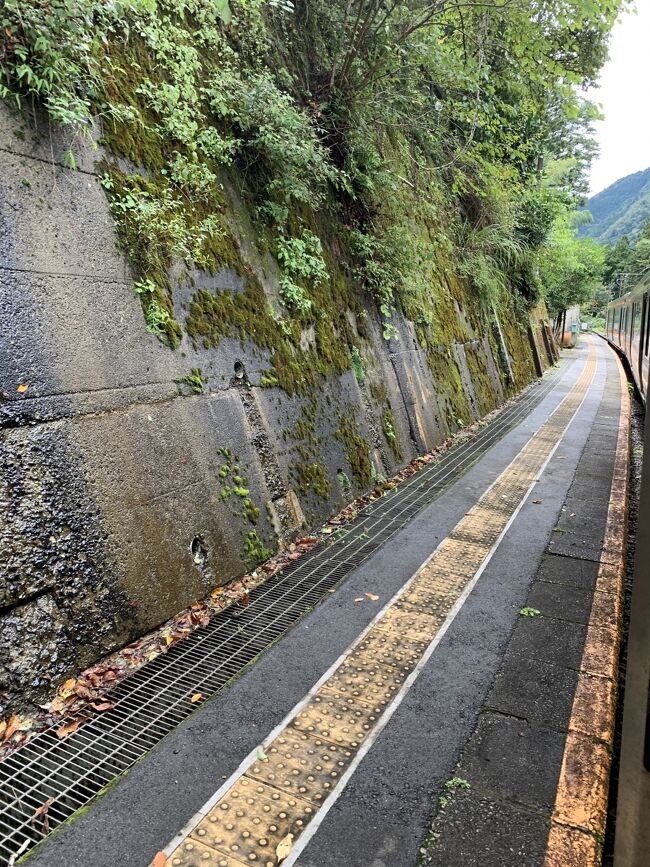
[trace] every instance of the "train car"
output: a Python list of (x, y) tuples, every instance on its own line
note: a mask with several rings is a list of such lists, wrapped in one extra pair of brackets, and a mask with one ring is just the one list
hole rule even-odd
[(645, 404), (650, 369), (650, 275), (646, 275), (632, 291), (613, 301), (607, 306), (606, 323), (606, 338), (613, 345), (626, 357), (640, 394)]

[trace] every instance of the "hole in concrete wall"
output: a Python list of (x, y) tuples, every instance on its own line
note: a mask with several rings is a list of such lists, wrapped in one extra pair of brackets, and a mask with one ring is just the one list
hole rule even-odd
[(235, 377), (239, 379), (243, 379), (245, 375), (245, 369), (243, 363), (240, 361), (236, 361), (234, 365), (234, 371)]
[(190, 550), (195, 564), (200, 567), (206, 563), (208, 558), (208, 549), (201, 535), (193, 538), (190, 546)]

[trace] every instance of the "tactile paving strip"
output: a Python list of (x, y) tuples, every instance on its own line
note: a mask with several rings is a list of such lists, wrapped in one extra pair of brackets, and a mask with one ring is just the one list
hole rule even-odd
[[(260, 863), (268, 867), (280, 863), (332, 792), (435, 639), (453, 607), (488, 558), (582, 402), (596, 368), (595, 351), (591, 348), (581, 377), (555, 411), (405, 587), (402, 593), (380, 616), (325, 681), (294, 714), (277, 737), (264, 747), (266, 757), (255, 760), (222, 796), (192, 833), (190, 838), (212, 847), (205, 863), (218, 864), (219, 851), (230, 858), (227, 865)], [(183, 867), (201, 863), (185, 839), (169, 853), (168, 864)], [(250, 823), (260, 819), (259, 833)]]

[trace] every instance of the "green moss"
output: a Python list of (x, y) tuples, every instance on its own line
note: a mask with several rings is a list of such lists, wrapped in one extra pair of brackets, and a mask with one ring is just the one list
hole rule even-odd
[(250, 497), (246, 497), (244, 500), (244, 513), (248, 519), (252, 524), (256, 523), (260, 515), (260, 509), (256, 507)]
[(493, 382), (489, 375), (487, 368), (487, 361), (481, 345), (466, 344), (465, 349), (465, 355), (470, 376), (473, 385), (477, 403), (477, 412), (482, 416), (495, 409), (499, 402), (499, 397), (495, 390)]
[(204, 386), (207, 382), (207, 377), (204, 377), (200, 368), (192, 368), (189, 374), (176, 381), (178, 382), (188, 384), (194, 394), (202, 394)]
[(250, 530), (246, 536), (244, 543), (244, 559), (252, 566), (258, 565), (271, 557), (274, 553), (273, 549), (267, 547), (259, 537), (256, 530)]
[(450, 348), (443, 346), (439, 347), (427, 347), (427, 358), (433, 381), (440, 409), (445, 415), (448, 426), (453, 429), (457, 428), (459, 419), (466, 423), (471, 417), (471, 411), (458, 365), (455, 356)]
[(536, 378), (536, 373), (532, 354), (525, 327), (517, 318), (514, 310), (505, 308), (500, 311), (499, 320), (511, 361), (514, 383), (507, 385), (507, 392), (513, 393)]
[[(222, 464), (217, 473), (220, 485), (220, 497), (225, 503), (233, 497), (237, 498), (241, 506), (241, 514), (251, 523), (255, 524), (260, 516), (260, 510), (254, 503), (250, 495), (250, 490), (247, 486), (249, 480), (240, 474), (240, 467), (238, 463), (232, 463), (233, 457), (232, 452), (226, 448), (219, 451), (225, 457), (226, 462)], [(235, 508), (232, 514), (238, 514), (239, 510)]]
[(147, 105), (144, 97), (137, 91), (144, 77), (155, 80), (156, 74), (154, 58), (136, 31), (131, 31), (129, 40), (115, 40), (111, 42), (107, 62), (110, 72), (104, 82), (103, 102), (121, 106), (122, 110), (118, 116), (112, 115), (104, 119), (102, 143), (114, 154), (128, 159), (136, 166), (140, 166), (150, 171), (159, 171), (165, 164), (164, 142), (157, 128), (157, 119)]
[(357, 484), (362, 488), (366, 488), (372, 479), (372, 465), (369, 455), (370, 450), (368, 444), (360, 433), (354, 415), (354, 411), (351, 406), (346, 413), (340, 416), (338, 429), (336, 431), (335, 436), (343, 445), (348, 463)]
[(347, 339), (345, 307), (336, 307), (337, 298), (330, 298), (317, 308), (316, 319), (313, 323), (315, 335), (315, 349), (303, 350), (300, 345), (301, 328), (299, 322), (282, 320), (274, 314), (260, 282), (250, 267), (244, 263), (234, 241), (228, 246), (222, 241), (220, 248), (227, 252), (215, 267), (231, 266), (245, 279), (244, 291), (235, 292), (228, 290), (213, 292), (200, 288), (191, 298), (185, 324), (186, 331), (194, 341), (195, 347), (214, 348), (225, 337), (237, 337), (243, 344), (248, 341), (269, 352), (271, 368), (263, 374), (260, 384), (267, 387), (279, 387), (290, 395), (309, 393), (329, 375), (341, 373), (350, 368), (351, 360)]
[(331, 485), (326, 468), (322, 463), (318, 462), (304, 463), (302, 462), (297, 464), (297, 490), (303, 494), (307, 494), (313, 491), (325, 500), (329, 499), (331, 492)]

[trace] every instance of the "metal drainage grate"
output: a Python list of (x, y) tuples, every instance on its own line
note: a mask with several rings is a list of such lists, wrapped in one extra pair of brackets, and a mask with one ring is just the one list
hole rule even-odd
[[(409, 522), (506, 433), (517, 425), (554, 388), (557, 370), (536, 385), (473, 438), (450, 449), (438, 461), (415, 474), (384, 497), (367, 505), (351, 524), (251, 592), (250, 603), (237, 619), (227, 610), (214, 616), (210, 623), (140, 669), (109, 692), (115, 707), (81, 726), (79, 730), (60, 741), (54, 728), (43, 731), (0, 764), (0, 864), (6, 865), (18, 851), (29, 849), (94, 797), (107, 784), (137, 761), (195, 709), (190, 696), (200, 691), (206, 698), (223, 688), (246, 664), (294, 625), (336, 585)], [(36, 812), (47, 803), (47, 811)]]

